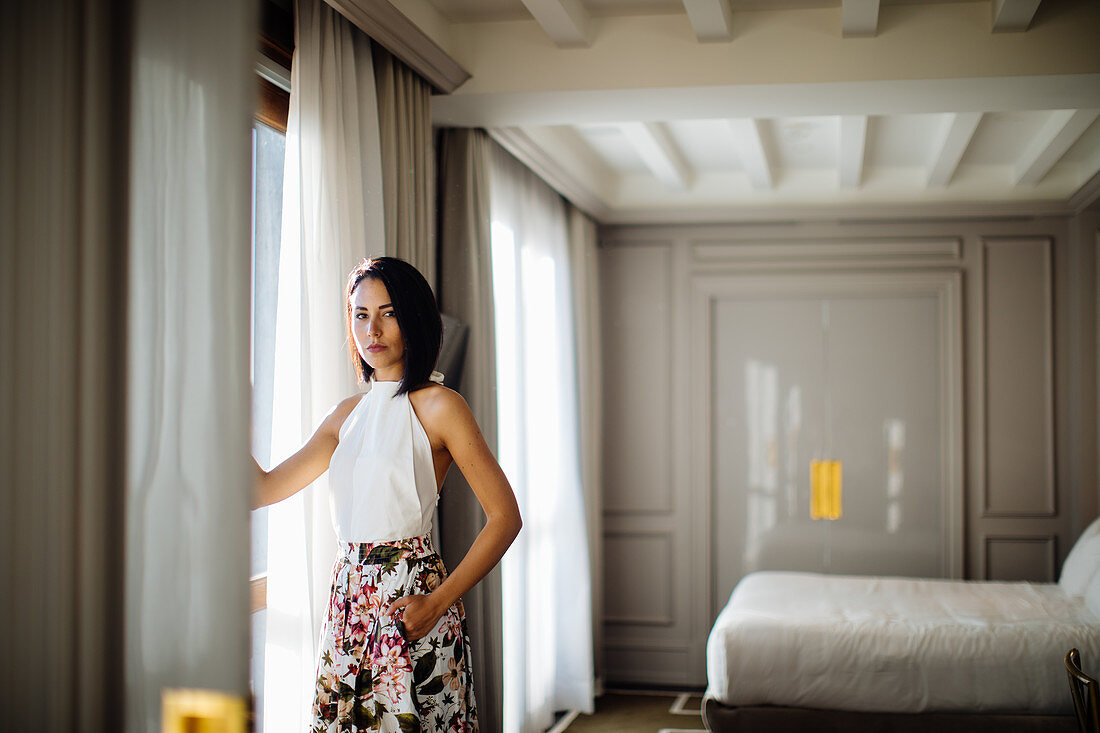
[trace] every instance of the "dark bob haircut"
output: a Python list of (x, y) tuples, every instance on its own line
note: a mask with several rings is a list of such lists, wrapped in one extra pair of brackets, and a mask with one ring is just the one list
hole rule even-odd
[(350, 355), (360, 382), (365, 383), (370, 379), (374, 371), (359, 354), (354, 340), (351, 297), (362, 279), (371, 278), (381, 282), (388, 292), (405, 345), (404, 373), (397, 394), (404, 394), (426, 385), (437, 361), (442, 341), (442, 320), (431, 288), (421, 273), (410, 264), (400, 259), (389, 257), (363, 259), (349, 274), (345, 294), (346, 322)]

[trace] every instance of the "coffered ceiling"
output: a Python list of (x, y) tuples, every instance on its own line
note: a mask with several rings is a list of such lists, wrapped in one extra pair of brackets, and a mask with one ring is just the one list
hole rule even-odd
[(398, 6), (473, 75), (454, 93), (433, 98), (433, 120), (440, 125), (481, 126), (576, 204), (603, 222), (782, 220), (826, 216), (893, 217), (909, 215), (1025, 215), (1068, 212), (1094, 198), (1100, 175), (1100, 3), (1084, 0), (1014, 0), (910, 3), (872, 0), (421, 0)]

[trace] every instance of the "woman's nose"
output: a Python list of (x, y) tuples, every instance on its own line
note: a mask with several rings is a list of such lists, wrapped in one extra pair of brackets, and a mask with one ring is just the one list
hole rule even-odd
[(368, 320), (368, 333), (371, 335), (375, 335), (380, 333), (380, 323), (378, 319), (372, 318)]

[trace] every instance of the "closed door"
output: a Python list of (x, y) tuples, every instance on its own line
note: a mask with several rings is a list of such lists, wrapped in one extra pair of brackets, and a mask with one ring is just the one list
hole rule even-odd
[[(954, 329), (943, 289), (919, 282), (886, 287), (895, 277), (817, 277), (754, 279), (753, 285), (732, 281), (713, 296), (710, 308), (712, 457), (711, 508), (713, 614), (717, 614), (742, 576), (757, 570), (794, 570), (838, 573), (943, 577), (953, 575), (952, 558), (959, 545), (953, 528), (959, 488), (955, 485), (951, 396), (958, 380), (958, 353), (950, 344)], [(810, 467), (813, 460), (839, 460), (842, 467), (841, 516), (835, 520), (811, 518)]]

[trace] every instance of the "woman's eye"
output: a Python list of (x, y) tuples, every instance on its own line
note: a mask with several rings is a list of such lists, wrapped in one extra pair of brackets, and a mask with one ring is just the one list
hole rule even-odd
[(388, 317), (394, 317), (396, 312), (392, 311), (388, 311), (383, 314)]

